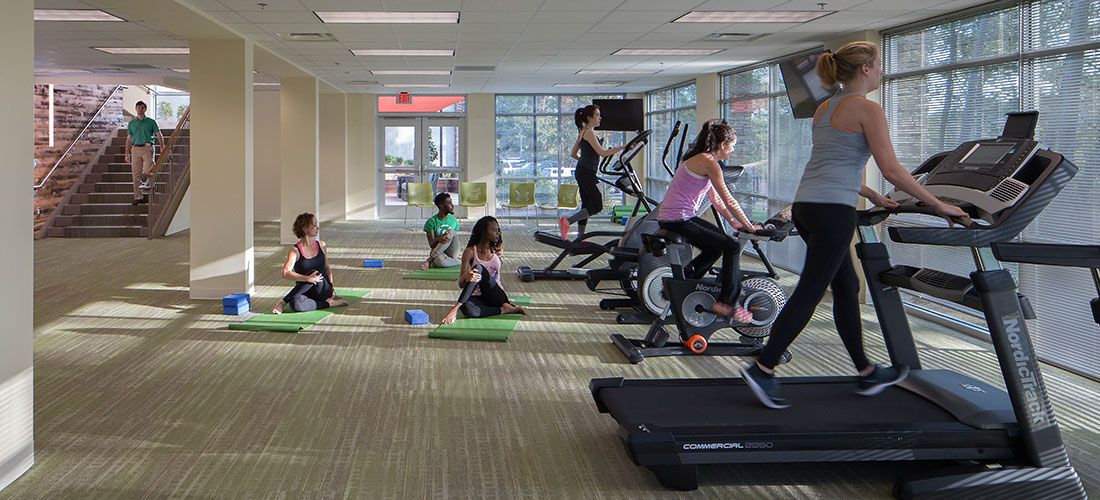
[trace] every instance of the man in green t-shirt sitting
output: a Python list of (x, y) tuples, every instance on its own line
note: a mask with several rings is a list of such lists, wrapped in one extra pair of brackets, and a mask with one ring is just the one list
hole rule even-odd
[(457, 232), (459, 228), (458, 220), (453, 216), (454, 210), (453, 203), (448, 193), (444, 192), (437, 195), (433, 201), (439, 210), (438, 214), (432, 216), (425, 222), (423, 230), (426, 234), (428, 244), (431, 249), (428, 259), (423, 262), (420, 268), (438, 267), (443, 268), (458, 266), (461, 262), (457, 256), (460, 249), (460, 244), (457, 240)]

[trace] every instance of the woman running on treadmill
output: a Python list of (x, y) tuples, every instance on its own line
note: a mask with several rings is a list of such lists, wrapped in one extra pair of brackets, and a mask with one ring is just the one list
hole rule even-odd
[(589, 105), (575, 110), (575, 123), (578, 129), (578, 135), (571, 152), (571, 157), (578, 160), (575, 169), (574, 175), (579, 187), (581, 205), (581, 209), (569, 217), (559, 219), (562, 240), (568, 240), (570, 224), (578, 223), (578, 236), (583, 235), (586, 229), (587, 219), (603, 210), (602, 195), (598, 184), (597, 171), (601, 158), (623, 151), (624, 145), (605, 150), (600, 143), (594, 129), (601, 123), (601, 112), (597, 105)]
[(741, 252), (741, 243), (726, 234), (724, 230), (696, 215), (705, 196), (709, 198), (715, 208), (732, 226), (750, 228), (756, 227), (747, 217), (726, 186), (719, 162), (728, 159), (736, 144), (737, 136), (730, 126), (717, 120), (709, 120), (703, 124), (696, 138), (673, 177), (658, 211), (658, 221), (661, 227), (679, 234), (701, 252), (685, 268), (685, 276), (698, 280), (708, 273), (718, 258), (723, 258), (719, 279), (721, 289), (711, 311), (724, 316), (733, 315), (737, 321), (748, 322), (752, 315), (735, 301), (740, 285), (739, 257)]
[(453, 323), (457, 320), (457, 313), (460, 309), (467, 318), (478, 318), (510, 313), (527, 314), (523, 307), (513, 305), (502, 288), (500, 280), (502, 245), (502, 238), (498, 223), (493, 216), (484, 216), (475, 223), (467, 246), (462, 255), (459, 285), (463, 290), (457, 302), (442, 320), (443, 325)]
[(742, 376), (755, 395), (767, 408), (787, 408), (791, 404), (780, 396), (780, 384), (773, 374), (781, 355), (806, 326), (828, 287), (832, 288), (834, 323), (861, 379), (855, 393), (870, 397), (905, 379), (910, 369), (905, 366), (887, 367), (874, 365), (865, 357), (858, 300), (859, 282), (848, 249), (856, 226), (856, 206), (861, 195), (876, 206), (892, 208), (898, 204), (861, 183), (868, 157), (873, 156), (884, 178), (898, 188), (930, 206), (952, 226), (953, 218), (967, 215), (959, 208), (942, 202), (921, 186), (897, 160), (890, 138), (884, 111), (880, 105), (867, 99), (866, 95), (880, 86), (882, 74), (878, 47), (869, 42), (851, 42), (833, 53), (823, 54), (817, 61), (816, 71), (826, 88), (841, 83), (841, 91), (817, 108), (812, 125), (812, 151), (794, 199), (792, 214), (798, 233), (806, 243), (805, 261), (798, 285), (773, 324), (769, 339), (755, 364), (741, 368)]
[(284, 305), (289, 304), (296, 313), (347, 305), (348, 302), (335, 294), (331, 271), (326, 259), (326, 243), (318, 239), (319, 227), (316, 217), (309, 212), (298, 215), (293, 225), (293, 232), (301, 240), (289, 250), (282, 274), (284, 278), (296, 281), (296, 285), (273, 309), (273, 314), (282, 314)]

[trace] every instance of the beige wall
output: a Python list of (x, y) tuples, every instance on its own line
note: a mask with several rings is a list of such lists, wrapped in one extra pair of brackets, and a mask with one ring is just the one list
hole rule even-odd
[(191, 274), (190, 297), (196, 299), (215, 299), (234, 293), (252, 293), (254, 285), (253, 210), (253, 42), (246, 40), (194, 40), (190, 41), (191, 115), (191, 236), (190, 240)]
[(280, 192), (281, 166), (280, 91), (256, 91), (254, 95), (254, 193), (255, 221), (278, 221), (280, 217)]
[[(496, 207), (495, 136), (495, 94), (468, 94), (467, 99), (467, 182), (487, 182), (488, 213), (494, 216)], [(468, 211), (467, 218), (478, 218), (484, 214), (481, 210), (475, 208)]]
[(319, 214), (319, 202), (318, 165), (319, 159), (318, 104), (319, 86), (316, 78), (310, 77), (281, 78), (280, 92), (281, 106), (280, 110), (281, 148), (281, 176), (280, 239), (285, 245), (299, 240), (292, 232), (293, 223), (297, 215), (304, 212)]
[(185, 193), (177, 209), (169, 226), (166, 230), (165, 235), (171, 235), (185, 230), (190, 229), (191, 203), (190, 186)]
[(136, 101), (143, 101), (148, 107), (147, 114), (150, 116), (155, 116), (155, 112), (153, 109), (153, 97), (145, 85), (137, 84), (127, 84), (122, 92), (123, 98), (123, 106), (124, 112), (132, 115), (136, 115), (135, 108)]
[(696, 131), (707, 120), (721, 118), (719, 103), (720, 97), (720, 82), (719, 75), (715, 73), (713, 74), (705, 74), (697, 76), (696, 81), (697, 104), (696, 105)]
[(375, 189), (376, 167), (375, 149), (376, 145), (377, 94), (352, 94), (347, 97), (347, 148), (346, 201), (347, 218), (359, 220), (377, 218), (376, 194)]
[(321, 94), (319, 98), (320, 113), (319, 132), (319, 192), (320, 208), (319, 221), (345, 220), (347, 209), (346, 197), (347, 175), (347, 152), (346, 148), (347, 124), (346, 114), (347, 106), (347, 94)]
[(33, 127), (28, 126), (34, 120), (33, 103), (27, 93), (33, 87), (34, 43), (33, 0), (6, 0), (4, 15), (0, 19), (0, 63), (6, 70), (0, 74), (0, 110), (0, 149), (5, 155), (0, 167), (5, 182), (0, 183), (0, 204), (6, 213), (24, 215), (10, 218), (8, 225), (10, 229), (4, 253), (6, 280), (19, 286), (4, 287), (0, 293), (0, 313), (5, 319), (4, 328), (0, 329), (0, 488), (8, 485), (33, 465), (33, 295), (26, 292), (33, 289), (34, 269), (32, 220), (31, 216), (33, 173)]

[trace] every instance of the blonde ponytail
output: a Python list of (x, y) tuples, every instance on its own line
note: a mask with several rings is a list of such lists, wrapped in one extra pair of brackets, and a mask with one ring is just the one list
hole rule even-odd
[(878, 56), (878, 47), (873, 43), (861, 41), (847, 43), (835, 52), (828, 52), (819, 57), (815, 69), (825, 88), (832, 87), (839, 83), (847, 83), (855, 79), (863, 65), (872, 65)]

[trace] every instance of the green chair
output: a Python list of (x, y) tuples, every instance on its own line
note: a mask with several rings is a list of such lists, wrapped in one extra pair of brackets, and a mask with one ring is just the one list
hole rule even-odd
[[(460, 185), (460, 205), (467, 208), (480, 207), (487, 207), (487, 184), (483, 182), (462, 182)], [(467, 212), (467, 217), (470, 215)]]
[[(559, 186), (556, 205), (539, 205), (538, 208), (544, 210), (554, 210), (558, 216), (554, 219), (560, 218), (560, 209), (577, 209), (579, 205), (578, 197), (579, 193), (579, 186), (574, 184), (561, 184)], [(536, 221), (538, 225), (538, 219)]]
[[(511, 218), (511, 209), (526, 208), (536, 206), (535, 201), (535, 183), (511, 183), (510, 185), (508, 202), (502, 205), (503, 208), (507, 208), (509, 218)], [(525, 227), (526, 227), (529, 216), (525, 211)]]
[[(433, 194), (431, 183), (406, 183), (407, 195), (407, 203), (405, 209), (405, 220), (403, 225), (407, 225), (407, 211), (410, 206), (421, 208), (435, 208), (432, 202)], [(422, 212), (418, 214), (422, 217)]]

